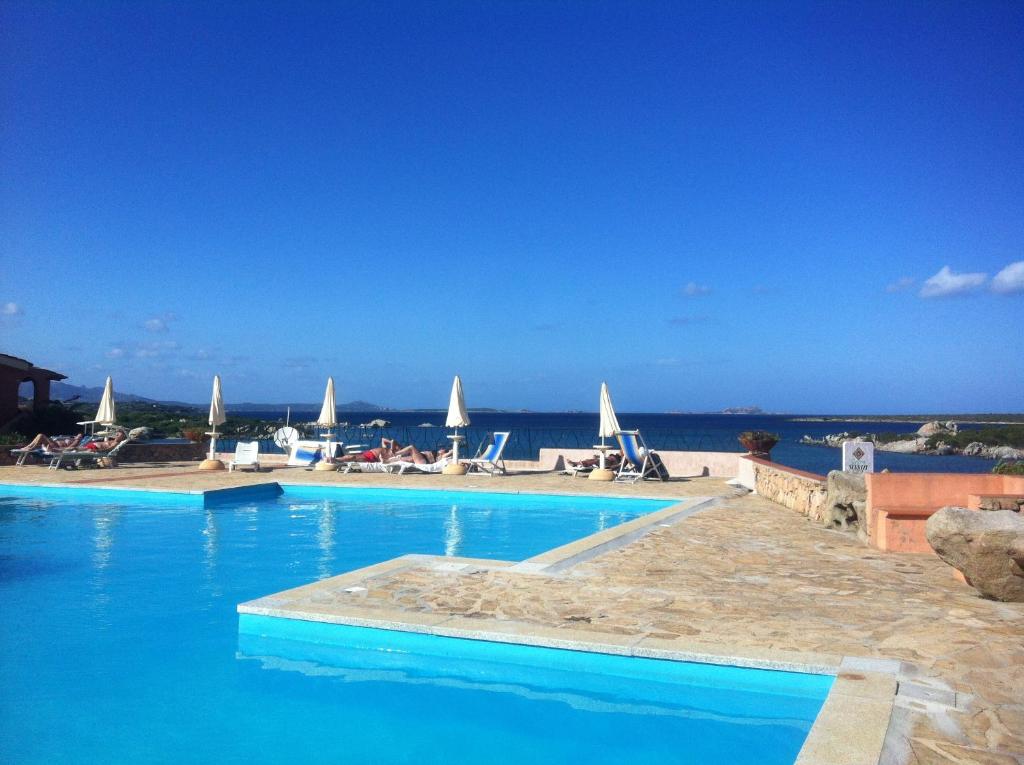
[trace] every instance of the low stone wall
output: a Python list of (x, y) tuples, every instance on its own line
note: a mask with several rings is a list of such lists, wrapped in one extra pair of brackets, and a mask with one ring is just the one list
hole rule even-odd
[(798, 470), (755, 457), (743, 456), (742, 459), (754, 464), (754, 490), (757, 494), (819, 522), (825, 522), (828, 516), (827, 505), (827, 484), (824, 476)]
[(208, 444), (198, 443), (176, 443), (172, 444), (150, 443), (142, 441), (129, 443), (117, 454), (117, 463), (124, 464), (151, 462), (196, 461), (204, 458), (208, 449)]

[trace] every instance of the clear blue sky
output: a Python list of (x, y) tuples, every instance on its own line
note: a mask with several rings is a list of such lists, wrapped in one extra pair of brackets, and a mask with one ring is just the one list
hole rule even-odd
[(596, 409), (599, 383), (608, 380), (619, 410), (707, 410), (748, 403), (783, 412), (1022, 411), (1024, 400), (1024, 9), (1020, 3), (645, 3), (641, 2), (275, 3), (6, 2), (0, 5), (0, 350), (67, 373), (75, 384), (99, 385), (111, 373), (119, 391), (203, 402), (218, 371), (228, 401), (318, 400), (331, 373), (341, 402), (358, 398), (393, 406), (445, 406), (453, 373), (462, 373), (469, 406)]

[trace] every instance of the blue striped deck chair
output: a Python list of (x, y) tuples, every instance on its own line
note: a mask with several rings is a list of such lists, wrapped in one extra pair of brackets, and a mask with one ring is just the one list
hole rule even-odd
[(614, 479), (618, 482), (634, 482), (648, 478), (656, 478), (663, 481), (668, 480), (669, 476), (668, 472), (658, 455), (646, 446), (639, 431), (620, 431), (616, 433), (624, 458)]
[(493, 476), (499, 472), (503, 474), (507, 473), (502, 456), (503, 451), (511, 432), (494, 432), (492, 440), (483, 442), (475, 457), (467, 461), (469, 468), (468, 472), (478, 469), (488, 473)]

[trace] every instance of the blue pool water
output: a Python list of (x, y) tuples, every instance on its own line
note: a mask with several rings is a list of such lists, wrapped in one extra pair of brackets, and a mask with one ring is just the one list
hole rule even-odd
[[(200, 498), (168, 494), (0, 488), (0, 762), (448, 762), (471, 761), (712, 762), (711, 753), (727, 762), (791, 763), (827, 689), (828, 678), (755, 687), (767, 703), (752, 712), (750, 696), (736, 695), (735, 714), (729, 712), (730, 678), (712, 676), (694, 684), (705, 700), (676, 698), (673, 690), (631, 698), (629, 687), (654, 688), (659, 681), (626, 682), (601, 669), (532, 669), (505, 656), (394, 665), (395, 651), (360, 651), (240, 628), (235, 604), (409, 552), (520, 559), (665, 506), (666, 502), (437, 492), (289, 489), (281, 497), (204, 505)], [(638, 747), (644, 752), (640, 760), (626, 754)]]

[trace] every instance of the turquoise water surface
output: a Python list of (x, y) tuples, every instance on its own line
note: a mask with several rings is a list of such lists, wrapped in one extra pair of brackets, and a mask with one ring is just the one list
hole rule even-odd
[(412, 491), (290, 488), (280, 497), (203, 504), (202, 498), (159, 493), (0, 488), (0, 762), (524, 762), (667, 762), (792, 763), (832, 678), (722, 668), (644, 676), (635, 660), (603, 656), (591, 663), (566, 665), (517, 646), (452, 655), (453, 641), (427, 645), (383, 644), (371, 633), (368, 644), (336, 630), (330, 636), (275, 632), (236, 614), (237, 603), (410, 552), (519, 559), (666, 506), (658, 501)]

